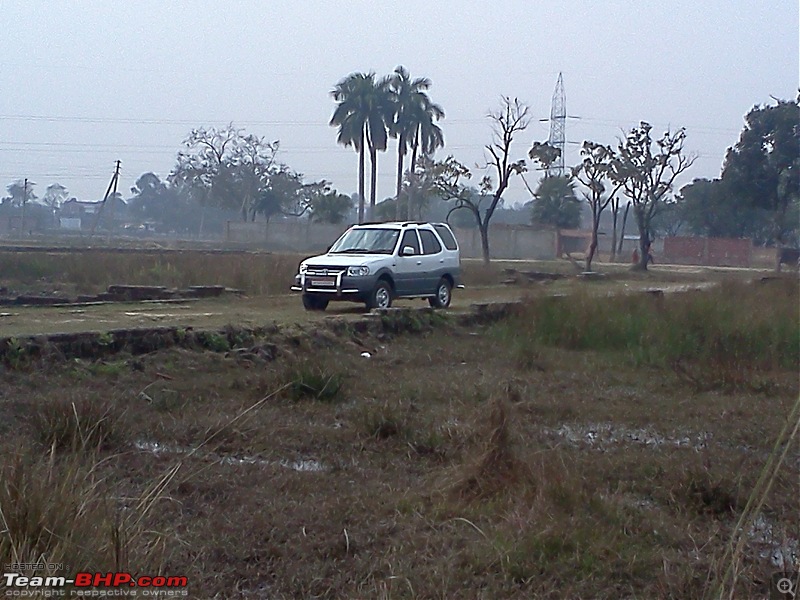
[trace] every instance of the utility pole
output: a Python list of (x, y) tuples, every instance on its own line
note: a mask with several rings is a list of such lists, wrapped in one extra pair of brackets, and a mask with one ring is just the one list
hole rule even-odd
[[(121, 161), (116, 160), (115, 170), (100, 206), (90, 232), (90, 239), (93, 235), (98, 224), (104, 208), (105, 204), (108, 199), (110, 194), (116, 194), (118, 180), (120, 172)], [(111, 210), (113, 211), (113, 201)]]
[(115, 166), (115, 171), (112, 178), (113, 188), (111, 195), (111, 202), (108, 221), (108, 233), (107, 240), (110, 244), (111, 235), (114, 224), (114, 209), (117, 191), (117, 187), (121, 165), (121, 161), (117, 159)]

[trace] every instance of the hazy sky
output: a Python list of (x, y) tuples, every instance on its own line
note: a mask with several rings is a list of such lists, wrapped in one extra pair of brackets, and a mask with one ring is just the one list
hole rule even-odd
[[(610, 144), (642, 119), (651, 122), (659, 133), (666, 128), (687, 128), (687, 149), (699, 156), (688, 177), (718, 177), (726, 148), (736, 143), (746, 113), (757, 104), (796, 97), (798, 86), (798, 0), (627, 0), (490, 0), (329, 1), (185, 0), (0, 0), (0, 193), (10, 182), (28, 176), (40, 197), (50, 183), (59, 182), (81, 199), (101, 199), (118, 158), (122, 161), (121, 190), (125, 197), (138, 176), (150, 170), (166, 178), (185, 137), (193, 127), (219, 127), (231, 122), (251, 133), (281, 142), (281, 160), (311, 179), (328, 179), (343, 194), (356, 191), (357, 154), (336, 145), (336, 130), (328, 125), (334, 104), (328, 93), (342, 77), (359, 70), (388, 74), (399, 64), (434, 81), (429, 95), (447, 112), (441, 124), (447, 145), (436, 156), (451, 154), (471, 167), (483, 161), (483, 146), (491, 139), (487, 111), (497, 107), (502, 94), (528, 102), (535, 120), (518, 142), (517, 157), (524, 157), (533, 140), (547, 140), (551, 98), (559, 72), (563, 73), (567, 99), (567, 164), (577, 163), (579, 143), (587, 139)], [(394, 194), (394, 145), (379, 157), (378, 199)], [(506, 195), (513, 202), (529, 199), (519, 184)]]

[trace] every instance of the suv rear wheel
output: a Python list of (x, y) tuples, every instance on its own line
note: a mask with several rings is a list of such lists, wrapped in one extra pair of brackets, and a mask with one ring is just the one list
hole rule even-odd
[(327, 298), (317, 295), (305, 293), (302, 297), (303, 306), (306, 310), (323, 311), (327, 308), (329, 301)]
[(452, 287), (449, 281), (445, 278), (441, 278), (437, 285), (435, 296), (429, 298), (429, 305), (435, 308), (445, 308), (449, 307), (451, 300), (451, 295)]
[(369, 309), (377, 308), (384, 309), (391, 307), (392, 299), (392, 289), (389, 283), (385, 280), (382, 279), (377, 282), (368, 299), (366, 304)]

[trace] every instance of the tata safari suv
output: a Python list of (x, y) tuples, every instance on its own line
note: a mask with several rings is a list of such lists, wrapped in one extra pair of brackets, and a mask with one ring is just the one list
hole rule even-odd
[(460, 256), (458, 244), (450, 228), (442, 223), (391, 222), (387, 223), (357, 225), (350, 228), (331, 246), (327, 253), (302, 260), (291, 290), (301, 292), (303, 304), (307, 310), (324, 310), (330, 301), (341, 300), (364, 302), (368, 308), (389, 308), (394, 298), (427, 298), (432, 307), (444, 308), (449, 306), (453, 288), (461, 287)]

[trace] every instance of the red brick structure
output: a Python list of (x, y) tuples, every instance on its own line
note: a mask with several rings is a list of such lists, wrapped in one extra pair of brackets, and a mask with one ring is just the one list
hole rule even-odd
[(752, 258), (753, 246), (751, 239), (684, 237), (666, 237), (664, 241), (663, 258), (662, 262), (674, 264), (683, 264), (712, 266), (750, 267)]

